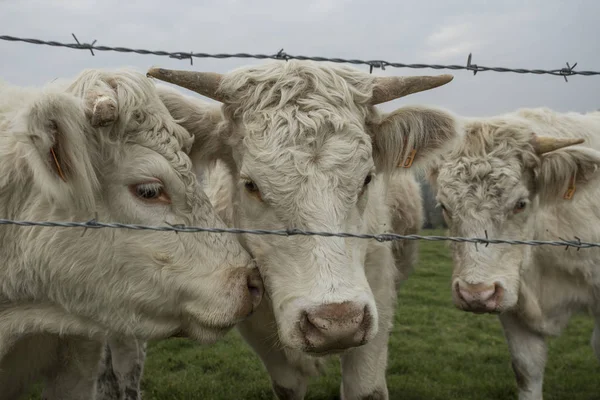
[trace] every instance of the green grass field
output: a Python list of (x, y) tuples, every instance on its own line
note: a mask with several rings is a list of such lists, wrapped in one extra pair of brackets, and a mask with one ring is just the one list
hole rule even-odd
[[(497, 317), (461, 312), (453, 307), (449, 287), (451, 263), (446, 242), (430, 242), (420, 241), (420, 261), (412, 276), (401, 289), (389, 353), (388, 384), (391, 399), (405, 400), (492, 399), (517, 399), (516, 386), (511, 369), (508, 351)], [(268, 377), (259, 360), (241, 339), (237, 331), (233, 331), (214, 346), (200, 346), (188, 340), (180, 339), (152, 343), (149, 348), (143, 383), (144, 400), (226, 399), (273, 400)], [(561, 338), (551, 340), (545, 380), (544, 400), (600, 400), (600, 366), (589, 345), (593, 324), (588, 316), (579, 316), (573, 319)], [(306, 399), (311, 400), (339, 399), (339, 361), (332, 358), (326, 375), (311, 382)], [(440, 234), (440, 232), (427, 231), (423, 234)]]

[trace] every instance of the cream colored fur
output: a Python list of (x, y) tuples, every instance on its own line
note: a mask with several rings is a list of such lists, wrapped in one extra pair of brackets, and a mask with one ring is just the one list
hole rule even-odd
[[(600, 112), (582, 113), (560, 113), (544, 108), (519, 110), (513, 113), (490, 118), (470, 118), (464, 120), (465, 137), (462, 143), (444, 156), (430, 172), (431, 183), (436, 187), (438, 201), (445, 206), (450, 235), (485, 237), (524, 240), (573, 240), (577, 237), (592, 242), (600, 242), (600, 211), (597, 206), (600, 190), (597, 170), (600, 165)], [(504, 288), (504, 295), (498, 309), (511, 353), (518, 384), (520, 400), (541, 400), (546, 353), (545, 337), (559, 335), (574, 312), (589, 311), (597, 322), (591, 342), (596, 355), (600, 360), (600, 250), (542, 246), (481, 245), (453, 243), (451, 247), (454, 259), (453, 287), (459, 282), (490, 285), (496, 282)], [(538, 157), (530, 143), (533, 134), (558, 138), (585, 138), (584, 145), (567, 147)], [(571, 177), (575, 177), (576, 192), (570, 201), (563, 198)], [(527, 203), (524, 211), (514, 213), (514, 206), (520, 201)], [(454, 300), (460, 308), (461, 301), (453, 289)]]
[[(165, 232), (104, 229), (75, 229), (5, 225), (0, 228), (0, 390), (2, 399), (17, 399), (34, 381), (45, 380), (44, 399), (94, 399), (99, 364), (106, 338), (121, 337), (145, 340), (182, 333), (204, 343), (213, 343), (244, 317), (251, 306), (246, 281), (253, 262), (234, 237), (226, 235), (190, 235)], [(101, 221), (151, 225), (182, 224), (224, 227), (207, 198), (200, 189), (187, 154), (193, 139), (186, 130), (176, 124), (158, 97), (153, 83), (142, 74), (127, 70), (108, 71), (86, 70), (73, 79), (38, 89), (0, 85), (0, 217), (18, 220), (49, 221), (85, 221), (96, 217)], [(136, 188), (154, 178), (159, 178), (172, 203), (149, 202), (136, 195)], [(55, 149), (60, 170), (55, 165), (50, 149)]]
[[(220, 168), (229, 167), (230, 184), (211, 186), (228, 174), (223, 170), (209, 170), (208, 189), (218, 210), (236, 227), (262, 229), (296, 228), (314, 230), (377, 233), (386, 232), (415, 233), (422, 222), (420, 193), (411, 172), (425, 166), (454, 140), (459, 130), (452, 115), (445, 111), (422, 107), (403, 107), (390, 114), (382, 114), (368, 104), (373, 88), (373, 76), (351, 68), (320, 63), (288, 61), (242, 68), (225, 75), (219, 90), (226, 99), (222, 109), (166, 87), (159, 87), (161, 99), (178, 122), (196, 137), (190, 157), (200, 156), (201, 160), (221, 160)], [(270, 375), (276, 395), (281, 399), (304, 399), (309, 377), (318, 372), (321, 361), (303, 343), (297, 325), (300, 311), (331, 302), (356, 301), (365, 304), (374, 322), (367, 335), (367, 344), (342, 352), (342, 397), (346, 400), (373, 398), (387, 399), (386, 371), (388, 334), (392, 326), (398, 283), (408, 276), (414, 262), (416, 242), (397, 244), (349, 238), (289, 237), (241, 235), (242, 243), (256, 259), (265, 282), (267, 297), (253, 316), (237, 327), (259, 356)], [(418, 150), (412, 170), (396, 168), (414, 147)], [(246, 190), (244, 185), (251, 180), (258, 186), (262, 200)], [(375, 174), (372, 182), (363, 189), (365, 179), (369, 173)], [(231, 189), (231, 207), (226, 194)]]

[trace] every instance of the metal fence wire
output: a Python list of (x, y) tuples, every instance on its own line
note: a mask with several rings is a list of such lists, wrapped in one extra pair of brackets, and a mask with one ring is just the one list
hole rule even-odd
[[(483, 245), (496, 244), (539, 246), (555, 246), (580, 249), (595, 248), (600, 247), (600, 243), (586, 242), (577, 237), (572, 240), (560, 239), (555, 241), (496, 239), (488, 238), (486, 231), (484, 237), (464, 237), (405, 235), (395, 233), (363, 234), (306, 231), (298, 229), (272, 230), (228, 228), (200, 227), (180, 225), (151, 226), (147, 225), (99, 222), (95, 219), (85, 222), (20, 221), (8, 219), (0, 219), (0, 225), (15, 225), (21, 227), (83, 228), (82, 235), (89, 229), (119, 229), (142, 230), (182, 233), (219, 233), (294, 236), (298, 235), (365, 239), (376, 240), (382, 242), (404, 240), (446, 241), (479, 244)], [(327, 61), (337, 63), (346, 63), (358, 65), (368, 65), (371, 73), (374, 68), (395, 68), (468, 70), (474, 73), (487, 71), (526, 74), (546, 74), (565, 77), (575, 75), (586, 76), (595, 76), (600, 75), (599, 71), (574, 71), (577, 62), (571, 66), (567, 61), (567, 67), (553, 70), (493, 67), (487, 67), (472, 63), (472, 54), (469, 54), (466, 65), (410, 64), (377, 60), (369, 60), (334, 58), (296, 55), (288, 54), (282, 49), (273, 54), (256, 54), (242, 53), (226, 54), (222, 53), (214, 54), (194, 52), (170, 52), (95, 45), (96, 39), (91, 43), (81, 43), (73, 33), (74, 43), (65, 43), (4, 35), (0, 35), (0, 40), (68, 48), (78, 50), (89, 50), (94, 57), (94, 51), (111, 51), (146, 55), (165, 56), (182, 60), (188, 58), (193, 65), (193, 58), (251, 58), (258, 59)]]
[(144, 55), (166, 56), (180, 60), (189, 59), (193, 66), (193, 58), (214, 58), (218, 59), (237, 58), (288, 60), (294, 59), (301, 60), (324, 61), (338, 63), (345, 63), (357, 65), (368, 65), (371, 73), (374, 68), (379, 68), (383, 70), (387, 67), (400, 68), (422, 69), (427, 68), (432, 69), (465, 70), (472, 71), (474, 75), (478, 73), (487, 71), (512, 73), (562, 76), (567, 82), (567, 76), (595, 76), (600, 75), (600, 71), (578, 71), (574, 69), (578, 63), (571, 65), (567, 62), (565, 67), (551, 70), (497, 67), (488, 67), (472, 63), (472, 54), (468, 55), (466, 65), (446, 65), (421, 63), (417, 64), (410, 64), (380, 60), (368, 60), (296, 55), (290, 54), (281, 49), (277, 53), (267, 54), (233, 53), (234, 54), (220, 53), (212, 54), (192, 51), (188, 52), (183, 51), (173, 52), (158, 50), (135, 49), (123, 47), (116, 47), (96, 45), (97, 40), (87, 43), (81, 43), (73, 33), (74, 43), (67, 43), (29, 38), (24, 38), (6, 35), (0, 35), (0, 40), (16, 42), (23, 42), (36, 45), (43, 45), (90, 51), (92, 56), (96, 56), (94, 51), (109, 51), (125, 53), (134, 53)]
[(565, 247), (567, 249), (571, 247), (579, 249), (600, 247), (600, 243), (584, 242), (577, 237), (573, 240), (561, 239), (557, 241), (526, 240), (494, 239), (488, 238), (485, 231), (485, 238), (411, 235), (403, 235), (395, 233), (365, 234), (308, 231), (297, 229), (273, 230), (226, 228), (200, 227), (181, 225), (150, 226), (137, 224), (107, 223), (99, 222), (95, 219), (85, 222), (22, 221), (5, 219), (0, 219), (0, 225), (15, 225), (23, 227), (37, 226), (42, 227), (75, 228), (84, 228), (84, 234), (86, 229), (99, 229), (103, 228), (118, 229), (143, 230), (182, 233), (221, 233), (244, 234), (289, 236), (314, 236), (347, 238), (370, 239), (382, 242), (404, 240), (447, 241), (488, 245), (495, 244), (541, 246), (545, 245)]

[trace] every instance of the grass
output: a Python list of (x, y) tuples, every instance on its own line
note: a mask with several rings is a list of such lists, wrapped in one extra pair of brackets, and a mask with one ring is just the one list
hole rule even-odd
[[(452, 305), (449, 287), (451, 262), (446, 242), (430, 242), (420, 241), (420, 262), (411, 277), (400, 291), (395, 324), (390, 341), (387, 381), (391, 399), (416, 400), (449, 400), (517, 399), (516, 385), (510, 365), (509, 354), (497, 317), (460, 312)], [(234, 399), (255, 400), (273, 400), (268, 377), (259, 360), (234, 330), (214, 346), (201, 346), (183, 338), (150, 343), (143, 381), (143, 399), (148, 400)], [(589, 344), (593, 326), (591, 319), (586, 316), (576, 316), (561, 337), (549, 341), (549, 354), (545, 377), (544, 400), (600, 400), (600, 366)], [(311, 382), (306, 400), (339, 399), (340, 372), (338, 359), (333, 359), (329, 364), (326, 375)], [(425, 231), (434, 235), (441, 232)]]

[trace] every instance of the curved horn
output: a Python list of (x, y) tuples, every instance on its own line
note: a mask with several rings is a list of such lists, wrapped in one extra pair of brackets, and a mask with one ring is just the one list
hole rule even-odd
[(443, 85), (453, 80), (453, 75), (447, 74), (435, 76), (420, 76), (398, 77), (377, 77), (374, 81), (373, 95), (370, 104), (375, 105), (403, 97), (407, 95), (435, 88)]
[(535, 151), (539, 155), (573, 145), (584, 143), (584, 139), (580, 138), (557, 138), (541, 136), (534, 135), (531, 141)]
[(223, 102), (223, 97), (216, 93), (223, 76), (221, 74), (210, 72), (200, 72), (177, 70), (173, 70), (161, 68), (150, 68), (145, 76), (151, 77), (180, 86), (220, 102)]

